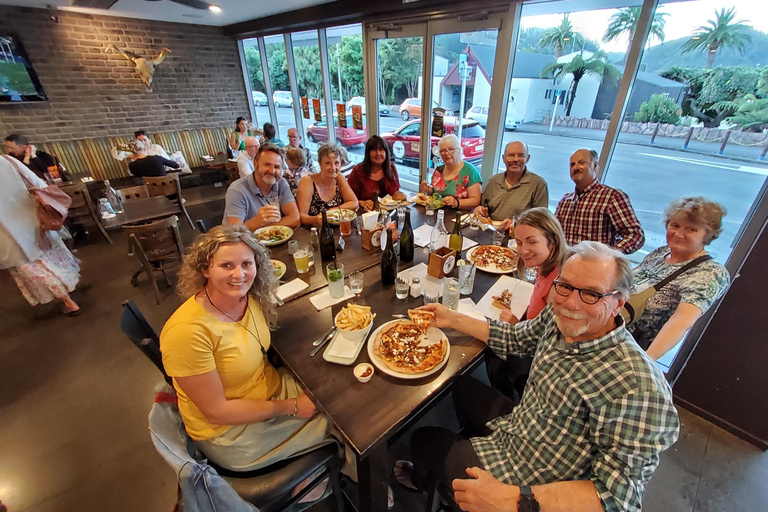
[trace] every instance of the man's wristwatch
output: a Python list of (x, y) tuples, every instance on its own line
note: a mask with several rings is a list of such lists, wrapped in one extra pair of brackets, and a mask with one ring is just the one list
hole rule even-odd
[(540, 512), (540, 506), (532, 492), (530, 486), (520, 486), (520, 496), (518, 502), (518, 512)]

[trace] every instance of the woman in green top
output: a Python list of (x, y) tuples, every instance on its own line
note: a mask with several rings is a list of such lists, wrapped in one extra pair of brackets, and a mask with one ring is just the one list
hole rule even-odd
[(482, 180), (476, 167), (469, 163), (464, 162), (462, 149), (456, 136), (451, 134), (445, 136), (439, 141), (438, 146), (444, 165), (438, 167), (433, 173), (430, 185), (425, 181), (420, 184), (420, 192), (427, 194), (436, 194), (443, 198), (443, 203), (447, 206), (463, 210), (472, 210), (480, 204)]
[(236, 121), (236, 130), (232, 132), (229, 143), (232, 150), (237, 152), (245, 150), (245, 137), (256, 135), (256, 131), (252, 124), (243, 117), (238, 117)]

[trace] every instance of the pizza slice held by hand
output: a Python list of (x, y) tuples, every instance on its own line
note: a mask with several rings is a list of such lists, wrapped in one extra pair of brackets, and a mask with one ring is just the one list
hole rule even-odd
[(419, 329), (423, 333), (425, 333), (429, 327), (435, 316), (433, 312), (424, 310), (408, 310), (407, 312), (410, 318)]

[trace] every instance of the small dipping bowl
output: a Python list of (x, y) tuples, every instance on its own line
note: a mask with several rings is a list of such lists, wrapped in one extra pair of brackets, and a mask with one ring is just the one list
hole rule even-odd
[[(368, 363), (361, 363), (356, 366), (353, 371), (356, 378), (362, 383), (368, 382), (372, 378), (374, 371), (373, 366)], [(362, 375), (369, 372), (367, 376)]]

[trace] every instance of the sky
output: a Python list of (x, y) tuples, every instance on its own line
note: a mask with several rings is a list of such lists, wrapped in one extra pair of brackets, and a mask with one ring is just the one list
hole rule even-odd
[[(746, 21), (757, 30), (768, 33), (768, 3), (764, 0), (695, 0), (684, 2), (677, 2), (659, 6), (658, 11), (666, 13), (665, 40), (672, 40), (690, 36), (696, 28), (707, 23), (707, 19), (713, 19), (715, 11), (724, 8), (736, 7), (737, 19)], [(589, 39), (600, 41), (608, 25), (610, 16), (618, 9), (606, 9), (571, 13), (570, 19), (576, 30)], [(526, 8), (524, 4), (523, 11), (522, 29), (535, 27), (549, 28), (560, 25), (562, 14), (554, 14), (534, 16), (526, 16)], [(627, 38), (624, 37), (610, 43), (601, 43), (601, 47), (608, 52), (625, 52), (628, 44)], [(653, 38), (649, 46), (659, 45), (658, 39)]]

